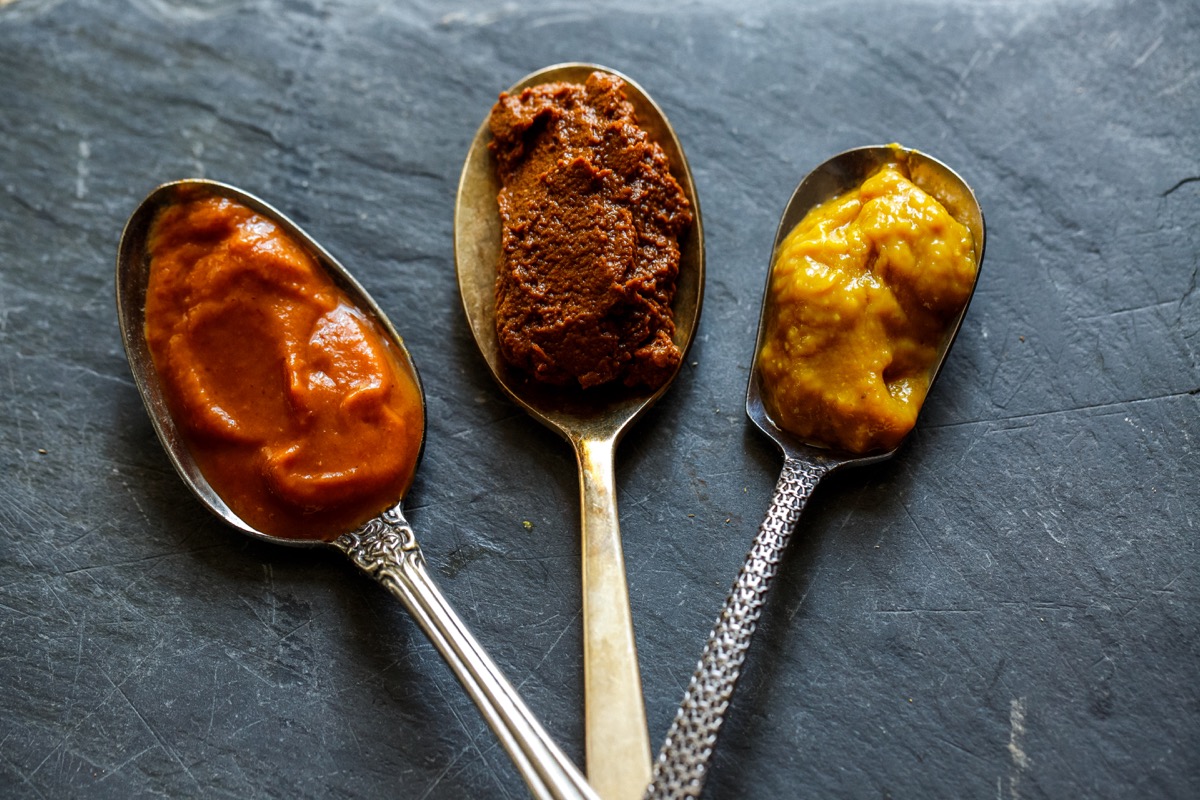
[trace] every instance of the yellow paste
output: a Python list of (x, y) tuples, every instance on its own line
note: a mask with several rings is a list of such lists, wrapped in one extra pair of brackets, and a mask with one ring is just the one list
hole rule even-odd
[(857, 453), (893, 450), (913, 427), (926, 394), (939, 350), (971, 292), (977, 268), (971, 233), (938, 202), (911, 182), (904, 164), (894, 162), (878, 170), (857, 189), (814, 208), (786, 237), (776, 255), (769, 286), (767, 327), (759, 360), (764, 400), (777, 424), (809, 443)]

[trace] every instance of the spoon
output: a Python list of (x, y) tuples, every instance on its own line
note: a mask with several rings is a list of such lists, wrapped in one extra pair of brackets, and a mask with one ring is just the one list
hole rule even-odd
[[(500, 188), (488, 144), (492, 138), (486, 119), (472, 141), (460, 179), (455, 212), (455, 250), (458, 280), (467, 319), (484, 358), (504, 392), (536, 419), (562, 435), (574, 448), (580, 475), (581, 505), (586, 764), (590, 781), (604, 800), (627, 800), (641, 796), (650, 779), (650, 748), (623, 559), (616, 504), (614, 456), (617, 443), (633, 422), (664, 394), (674, 376), (655, 391), (598, 388), (587, 393), (554, 391), (537, 385), (506, 365), (500, 354), (495, 327), (495, 290), (501, 243), (501, 225), (496, 197)], [(571, 63), (551, 66), (530, 74), (507, 90), (511, 94), (531, 86), (554, 82), (583, 83), (594, 70), (610, 73), (624, 80), (626, 96), (635, 107), (639, 124), (667, 153), (673, 175), (691, 204), (694, 220), (682, 237), (677, 291), (673, 305), (676, 327), (674, 341), (684, 355), (692, 341), (700, 310), (704, 277), (704, 249), (700, 210), (686, 157), (665, 115), (640, 86), (620, 73), (598, 65)]]
[[(746, 405), (748, 417), (783, 451), (784, 463), (769, 509), (708, 640), (654, 766), (653, 781), (645, 796), (656, 798), (698, 797), (702, 790), (718, 734), (784, 550), (813, 490), (824, 476), (846, 467), (877, 463), (893, 456), (900, 446), (887, 452), (858, 455), (816, 447), (782, 429), (764, 406), (758, 360), (766, 326), (770, 284), (769, 269)], [(984, 252), (985, 228), (981, 209), (971, 189), (957, 174), (939, 161), (920, 152), (890, 145), (858, 148), (841, 153), (819, 166), (798, 185), (783, 214), (775, 238), (774, 252), (797, 223), (815, 206), (856, 187), (879, 168), (903, 153), (914, 183), (943, 204), (952, 215), (972, 232), (977, 269), (975, 287)], [(931, 389), (966, 314), (969, 296), (940, 349), (930, 382)]]
[(399, 496), (392, 508), (330, 542), (280, 538), (257, 530), (232, 511), (198, 468), (165, 401), (163, 388), (149, 351), (145, 328), (145, 308), (150, 262), (147, 246), (151, 224), (159, 210), (184, 200), (215, 196), (232, 199), (274, 222), (286, 235), (303, 248), (359, 309), (371, 315), (396, 347), (401, 367), (416, 381), (415, 367), (399, 335), (369, 295), (338, 261), (289, 219), (267, 203), (232, 186), (205, 180), (184, 180), (158, 186), (135, 210), (122, 233), (116, 268), (117, 309), (124, 345), (133, 376), (159, 438), (182, 480), (205, 507), (233, 527), (256, 539), (292, 546), (331, 546), (343, 552), (358, 566), (401, 600), (448, 664), (502, 744), (535, 797), (594, 800), (596, 796), (580, 772), (556, 746), (511, 685), (450, 606), (426, 570), (423, 554), (402, 512)]

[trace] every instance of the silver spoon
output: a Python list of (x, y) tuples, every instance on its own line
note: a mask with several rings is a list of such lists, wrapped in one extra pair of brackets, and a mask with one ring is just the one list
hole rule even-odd
[(232, 511), (199, 470), (170, 413), (148, 347), (145, 331), (145, 306), (150, 264), (147, 243), (150, 226), (159, 210), (182, 200), (210, 196), (229, 198), (272, 220), (293, 240), (302, 246), (360, 310), (371, 314), (401, 355), (401, 366), (416, 380), (414, 365), (399, 335), (366, 291), (324, 248), (276, 209), (261, 200), (234, 187), (212, 181), (186, 180), (160, 185), (134, 211), (123, 232), (117, 257), (116, 280), (118, 318), (131, 371), (159, 438), (181, 478), (203, 505), (231, 526), (256, 539), (293, 546), (333, 546), (401, 600), (446, 661), (502, 744), (535, 797), (564, 799), (597, 798), (582, 775), (556, 745), (447, 602), (430, 577), (413, 531), (403, 516), (399, 496), (394, 506), (360, 527), (329, 542), (279, 538), (255, 529)]
[[(667, 390), (670, 380), (654, 391), (602, 391), (582, 396), (543, 389), (507, 367), (499, 352), (495, 328), (495, 284), (501, 244), (501, 226), (496, 197), (500, 189), (488, 144), (492, 137), (485, 119), (469, 148), (459, 185), (455, 215), (455, 250), (458, 280), (466, 315), (475, 339), (494, 376), (507, 395), (539, 421), (562, 435), (573, 447), (579, 467), (581, 496), (586, 762), (589, 778), (604, 800), (627, 800), (641, 796), (650, 776), (650, 747), (626, 581), (616, 505), (614, 454), (617, 443), (635, 420)], [(613, 70), (592, 64), (571, 63), (551, 66), (530, 74), (507, 90), (511, 93), (549, 82), (583, 83), (594, 70), (613, 74), (626, 82), (626, 95), (635, 108), (640, 126), (667, 152), (672, 172), (691, 204), (694, 220), (681, 241), (681, 259), (676, 296), (673, 305), (676, 328), (674, 340), (684, 355), (692, 341), (700, 310), (704, 278), (704, 249), (700, 210), (687, 160), (666, 116), (638, 84)]]
[[(771, 276), (768, 272), (753, 366), (747, 392), (747, 413), (751, 420), (782, 449), (785, 460), (768, 512), (713, 629), (654, 766), (653, 781), (645, 796), (656, 798), (699, 797), (718, 734), (784, 550), (810, 496), (823, 477), (842, 468), (876, 463), (892, 457), (897, 450), (860, 456), (812, 446), (779, 427), (763, 405), (757, 358), (763, 344)], [(924, 153), (893, 146), (865, 147), (846, 151), (821, 164), (800, 183), (784, 211), (776, 234), (774, 251), (808, 211), (823, 202), (858, 186), (879, 167), (895, 159), (897, 150), (904, 150), (913, 182), (942, 203), (956, 220), (966, 225), (973, 235), (977, 268), (982, 265), (986, 230), (980, 206), (968, 185), (948, 167)], [(930, 384), (936, 379), (967, 310), (965, 303), (940, 351)]]

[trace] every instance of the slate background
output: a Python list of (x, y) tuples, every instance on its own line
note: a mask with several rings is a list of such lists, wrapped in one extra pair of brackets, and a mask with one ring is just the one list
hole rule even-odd
[(524, 787), (468, 700), (398, 603), (333, 555), (247, 541), (206, 515), (171, 472), (131, 383), (116, 328), (111, 271), (122, 222), (154, 184), (187, 175), (225, 179), (291, 214), (357, 274), (405, 335), (428, 389), (428, 446), (408, 508), (436, 580), (571, 757), (582, 759), (577, 497), (569, 448), (502, 398), (476, 353), (459, 306), (452, 261), (453, 196), (469, 140), (499, 90), (541, 65), (591, 60), (628, 72), (656, 97), (678, 130), (694, 171), (706, 224), (709, 276), (699, 341), (678, 383), (618, 451), (621, 516), (652, 740), (661, 741), (703, 642), (765, 509), (781, 460), (741, 413), (758, 303), (777, 217), (799, 177), (825, 157), (852, 146), (896, 140), (939, 156), (971, 181), (984, 205), (990, 233), (982, 281), (952, 357), (911, 441), (894, 461), (829, 479), (807, 511), (728, 718), (708, 797), (1196, 797), (1200, 792), (1197, 529), (1200, 156), (1200, 6), (1190, 2), (683, 2), (659, 12), (642, 2), (518, 4), (175, 0), (3, 0), (0, 11), (0, 795), (16, 797), (524, 797)]

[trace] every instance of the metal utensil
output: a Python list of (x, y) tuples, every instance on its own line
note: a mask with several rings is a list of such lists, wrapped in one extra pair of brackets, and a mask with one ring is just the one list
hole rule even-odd
[[(647, 797), (662, 798), (698, 797), (701, 792), (720, 728), (781, 558), (806, 503), (822, 478), (841, 468), (876, 463), (894, 456), (896, 450), (862, 456), (837, 452), (807, 444), (779, 427), (763, 404), (758, 356), (763, 344), (769, 298), (770, 274), (768, 270), (753, 366), (747, 392), (746, 410), (749, 418), (781, 448), (785, 459), (769, 509), (711, 634), (656, 761)], [(985, 227), (981, 209), (971, 189), (956, 173), (936, 159), (919, 152), (889, 145), (858, 148), (844, 152), (821, 164), (800, 183), (786, 207), (775, 236), (774, 252), (797, 223), (814, 207), (861, 184), (872, 173), (903, 151), (914, 183), (941, 202), (973, 235), (977, 267), (983, 264)], [(939, 354), (929, 388), (940, 371), (967, 310), (968, 298)]]
[(310, 255), (360, 309), (370, 313), (401, 354), (401, 366), (416, 379), (416, 371), (403, 342), (379, 307), (343, 266), (293, 222), (267, 203), (234, 187), (212, 181), (184, 180), (159, 186), (135, 209), (122, 234), (116, 266), (117, 311), (126, 353), (136, 383), (159, 438), (181, 478), (203, 505), (231, 526), (257, 539), (293, 546), (332, 546), (347, 555), (355, 564), (401, 600), (446, 661), (512, 759), (534, 797), (565, 799), (596, 798), (583, 776), (556, 745), (442, 595), (426, 570), (423, 554), (402, 512), (399, 497), (394, 507), (331, 542), (283, 539), (256, 530), (234, 513), (199, 470), (167, 406), (159, 376), (152, 361), (145, 334), (145, 305), (150, 263), (147, 244), (150, 227), (158, 211), (181, 200), (209, 196), (229, 198), (272, 220)]
[[(455, 212), (455, 250), (458, 280), (466, 315), (478, 346), (500, 386), (518, 405), (570, 442), (578, 460), (581, 490), (586, 763), (590, 780), (604, 800), (627, 800), (641, 796), (650, 777), (650, 748), (624, 567), (616, 503), (614, 456), (617, 443), (635, 420), (667, 390), (670, 380), (656, 390), (592, 390), (584, 396), (544, 389), (508, 367), (499, 353), (495, 325), (495, 284), (501, 244), (501, 227), (497, 202), (499, 186), (488, 144), (492, 137), (485, 119), (469, 148), (460, 181)], [(704, 277), (704, 248), (700, 209), (686, 157), (665, 115), (640, 86), (614, 70), (591, 64), (570, 63), (551, 66), (528, 75), (508, 90), (512, 94), (530, 86), (554, 82), (583, 83), (594, 70), (612, 73), (626, 82), (626, 95), (635, 108), (640, 126), (667, 152), (673, 174), (691, 204), (694, 220), (682, 239), (677, 291), (673, 305), (676, 328), (674, 341), (685, 354), (692, 341), (700, 311)]]

